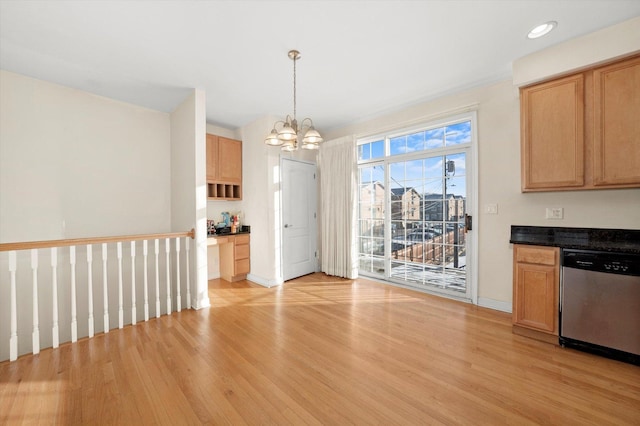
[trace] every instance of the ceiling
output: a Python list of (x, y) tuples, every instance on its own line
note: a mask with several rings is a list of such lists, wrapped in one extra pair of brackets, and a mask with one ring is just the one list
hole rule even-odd
[[(0, 68), (161, 111), (170, 112), (195, 88), (206, 91), (207, 122), (234, 130), (266, 115), (282, 116), (293, 113), (292, 62), (287, 56), (288, 50), (296, 48), (303, 54), (297, 65), (297, 117), (310, 116), (320, 131), (336, 128), (447, 94), (510, 77), (513, 60), (549, 46), (640, 15), (640, 0), (535, 0), (330, 1), (26, 1), (0, 0)], [(555, 31), (540, 39), (530, 40), (525, 36), (533, 26), (553, 19), (559, 23)]]

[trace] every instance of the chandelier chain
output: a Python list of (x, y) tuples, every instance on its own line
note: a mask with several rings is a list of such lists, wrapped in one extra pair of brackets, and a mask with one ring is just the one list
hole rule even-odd
[(296, 66), (297, 56), (294, 56), (293, 61), (293, 119), (296, 120)]

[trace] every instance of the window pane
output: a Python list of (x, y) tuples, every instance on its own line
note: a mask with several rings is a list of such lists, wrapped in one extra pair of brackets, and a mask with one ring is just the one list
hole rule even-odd
[(375, 220), (371, 222), (372, 227), (371, 232), (371, 234), (375, 237), (382, 238), (384, 235), (384, 220)]
[(442, 235), (443, 227), (443, 226), (442, 222), (432, 221), (430, 222), (425, 222), (425, 230), (432, 234), (434, 238)]
[(422, 179), (423, 175), (424, 161), (422, 160), (415, 160), (406, 162), (405, 170), (406, 176), (405, 175), (406, 180), (411, 180)]
[(443, 175), (443, 157), (432, 157), (424, 160), (424, 176), (427, 178), (441, 178)]
[(439, 148), (444, 146), (444, 128), (438, 128), (437, 129), (433, 129), (425, 131), (425, 148), (428, 149)]
[(443, 221), (443, 200), (428, 200), (423, 202), (423, 219), (426, 221)]
[(373, 181), (373, 169), (369, 167), (365, 167), (367, 168), (361, 168), (360, 171), (360, 183), (364, 184), (369, 183)]
[(403, 136), (399, 137), (390, 139), (390, 155), (394, 155), (403, 154), (407, 152), (406, 137), (407, 136)]
[(382, 184), (384, 176), (383, 177), (384, 170), (382, 166), (375, 166), (371, 167), (366, 167), (360, 168), (360, 175), (359, 177), (361, 189), (368, 188), (368, 191), (372, 194), (376, 194), (379, 192), (384, 192), (383, 184)]
[(371, 158), (375, 159), (378, 158), (382, 158), (384, 155), (384, 140), (379, 140), (381, 141), (372, 142), (371, 145)]
[(463, 152), (459, 154), (454, 154), (445, 156), (447, 162), (453, 162), (453, 171), (448, 172), (448, 175), (462, 176), (466, 176), (466, 156)]
[(466, 177), (455, 177), (446, 179), (446, 194), (449, 195), (464, 196), (466, 193)]
[(370, 144), (364, 144), (358, 146), (358, 160), (367, 160), (371, 158), (370, 148)]
[(414, 152), (424, 150), (424, 140), (425, 132), (418, 132), (420, 133), (415, 133), (407, 136), (407, 152)]
[(372, 221), (368, 220), (359, 220), (359, 229), (358, 227), (359, 236), (363, 237), (366, 236), (370, 236), (372, 227)]
[(358, 160), (366, 160), (380, 158), (384, 157), (384, 141), (382, 140), (358, 145)]
[(424, 185), (424, 198), (431, 199), (442, 198), (443, 190), (443, 180), (441, 177), (437, 179), (429, 179), (425, 180)]
[(468, 122), (459, 123), (446, 127), (446, 139), (446, 146), (457, 145), (471, 142), (471, 125), (470, 121), (466, 121)]
[(392, 201), (391, 206), (391, 216), (392, 220), (401, 220), (403, 217), (403, 206), (401, 201)]

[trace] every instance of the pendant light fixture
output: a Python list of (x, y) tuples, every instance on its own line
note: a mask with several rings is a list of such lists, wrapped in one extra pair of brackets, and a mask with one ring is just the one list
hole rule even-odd
[[(295, 50), (290, 50), (287, 55), (293, 62), (293, 116), (287, 115), (285, 121), (277, 121), (274, 125), (272, 130), (265, 140), (265, 144), (272, 146), (280, 146), (283, 151), (296, 151), (300, 144), (303, 149), (315, 150), (319, 148), (319, 144), (324, 140), (314, 127), (311, 118), (304, 118), (299, 124), (296, 118), (296, 62), (301, 56), (299, 51)], [(300, 141), (300, 134), (302, 136)]]

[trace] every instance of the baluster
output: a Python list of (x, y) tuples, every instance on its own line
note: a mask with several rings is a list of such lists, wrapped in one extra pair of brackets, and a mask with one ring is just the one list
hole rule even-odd
[(191, 309), (192, 305), (191, 305), (190, 282), (190, 263), (189, 256), (190, 244), (190, 240), (189, 242), (190, 237), (185, 237), (186, 265), (186, 283), (187, 289), (186, 293), (187, 301), (187, 309)]
[(180, 274), (180, 238), (176, 238), (176, 273), (177, 271), (176, 280), (176, 294), (177, 312), (181, 312), (181, 297)]
[(51, 250), (52, 283), (52, 317), (53, 321), (52, 328), (52, 344), (53, 348), (59, 348), (59, 335), (58, 312), (58, 295), (57, 272), (57, 248), (54, 246)]
[(119, 328), (122, 329), (123, 327), (123, 289), (122, 266), (122, 243), (117, 241), (117, 247), (118, 269), (118, 306), (119, 324)]
[(131, 241), (130, 245), (131, 247), (131, 299), (132, 306), (131, 308), (132, 312), (131, 323), (132, 325), (136, 323), (136, 295), (135, 272), (135, 241)]
[(155, 280), (156, 302), (156, 318), (159, 318), (161, 314), (160, 307), (159, 280), (159, 241), (157, 238), (155, 241)]
[(92, 245), (87, 245), (87, 260), (88, 272), (87, 274), (88, 282), (87, 286), (88, 290), (88, 337), (90, 338), (94, 337), (94, 323), (93, 300), (92, 272)]
[(166, 242), (165, 246), (166, 258), (166, 276), (167, 298), (167, 315), (171, 314), (171, 296), (170, 263), (170, 239), (166, 238), (165, 242)]
[(33, 282), (33, 327), (32, 336), (33, 354), (37, 354), (40, 352), (39, 331), (38, 297), (37, 273), (38, 263), (38, 254), (37, 249), (31, 249), (31, 262)]
[(10, 311), (10, 361), (13, 361), (17, 359), (18, 349), (17, 322), (17, 305), (16, 282), (16, 272), (17, 268), (16, 253), (15, 251), (9, 251), (9, 268), (11, 285), (10, 294), (10, 302), (11, 306)]
[(77, 342), (77, 318), (76, 295), (76, 273), (75, 269), (76, 259), (76, 253), (75, 246), (70, 246), (70, 254), (71, 276), (71, 328), (72, 342)]
[(145, 321), (149, 321), (148, 291), (148, 273), (147, 269), (148, 265), (147, 261), (148, 257), (148, 241), (144, 239), (143, 244), (143, 258), (144, 268), (143, 272), (144, 290), (144, 317)]
[(102, 243), (102, 251), (103, 273), (103, 309), (104, 311), (103, 315), (104, 329), (104, 333), (108, 333), (110, 328), (108, 297), (108, 290), (107, 267), (108, 251), (107, 247), (107, 243)]

